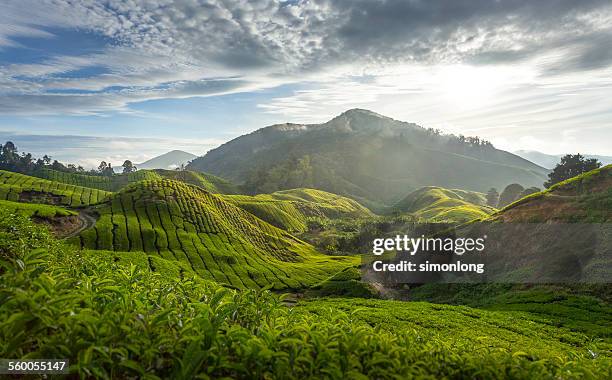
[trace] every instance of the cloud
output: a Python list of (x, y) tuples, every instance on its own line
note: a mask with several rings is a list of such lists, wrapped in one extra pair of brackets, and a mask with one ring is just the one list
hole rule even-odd
[[(152, 99), (215, 95), (268, 88), (279, 84), (318, 80), (325, 81), (339, 70), (351, 71), (370, 66), (471, 64), (486, 65), (533, 62), (543, 76), (609, 68), (611, 64), (612, 4), (602, 0), (510, 1), (460, 0), (446, 1), (310, 0), (306, 1), (244, 0), (127, 1), (113, 0), (98, 2), (7, 0), (0, 5), (0, 54), (11, 49), (30, 51), (33, 40), (42, 51), (37, 58), (27, 61), (11, 60), (13, 50), (0, 64), (0, 114), (88, 114), (114, 111), (129, 112), (129, 104)], [(68, 48), (46, 51), (44, 46), (63, 38), (79, 38), (84, 33), (102, 37), (94, 52)]]

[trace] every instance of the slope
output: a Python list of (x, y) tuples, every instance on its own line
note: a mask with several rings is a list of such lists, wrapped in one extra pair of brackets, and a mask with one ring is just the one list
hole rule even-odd
[(33, 174), (37, 177), (68, 184), (92, 188), (112, 192), (117, 191), (131, 183), (143, 180), (152, 180), (162, 178), (157, 173), (147, 170), (139, 170), (135, 172), (126, 174), (117, 174), (110, 177), (106, 176), (100, 176), (65, 172), (48, 169), (42, 169)]
[(391, 211), (395, 213), (410, 213), (429, 222), (443, 222), (460, 223), (481, 218), (485, 218), (496, 211), (495, 209), (486, 205), (485, 194), (481, 193), (456, 189), (448, 189), (432, 186), (424, 187), (410, 194), (392, 207)]
[(107, 198), (110, 194), (109, 192), (92, 188), (67, 184), (56, 181), (47, 180), (16, 173), (0, 170), (0, 198), (5, 200), (71, 206), (80, 206), (94, 204), (102, 201)]
[(373, 216), (371, 212), (354, 200), (324, 191), (312, 189), (292, 189), (290, 190), (280, 191), (269, 194), (259, 194), (255, 196), (241, 195), (226, 195), (222, 198), (232, 203), (277, 227), (292, 232), (303, 232), (307, 230), (307, 221), (312, 218), (326, 220), (344, 218), (363, 218)]
[(209, 192), (217, 194), (239, 194), (240, 192), (239, 188), (230, 182), (222, 178), (206, 173), (197, 172), (186, 170), (171, 170), (157, 169), (153, 171), (164, 178), (176, 180), (197, 186)]
[(458, 233), (468, 236), (488, 236), (486, 250), (481, 257), (486, 262), (489, 279), (500, 282), (525, 283), (607, 283), (612, 276), (612, 258), (609, 254), (612, 244), (612, 231), (610, 223), (612, 219), (612, 164), (557, 184), (547, 190), (529, 195), (509, 205), (481, 222), (469, 224), (459, 228)]
[(183, 171), (159, 169), (153, 170), (139, 170), (135, 172), (124, 174), (116, 174), (112, 176), (102, 176), (74, 173), (70, 173), (48, 169), (42, 169), (33, 174), (37, 177), (68, 184), (93, 188), (108, 191), (115, 192), (132, 183), (144, 180), (153, 180), (165, 178), (177, 180), (198, 186), (213, 193), (236, 194), (240, 192), (238, 188), (230, 182), (216, 176), (208, 174), (184, 170)]
[(126, 252), (139, 251), (186, 263), (201, 277), (243, 288), (258, 288), (270, 285), (277, 289), (303, 288), (322, 280), (351, 264), (355, 263), (356, 259), (347, 257), (330, 257), (320, 254), (311, 246), (214, 195), (199, 188), (176, 181), (164, 179), (135, 183), (122, 190), (105, 203), (94, 207), (100, 217), (94, 228), (84, 231), (76, 241), (84, 248)]
[(547, 189), (527, 196), (507, 206), (492, 216), (489, 220), (507, 222), (550, 222), (591, 223), (606, 223), (612, 220), (612, 164), (583, 174), (554, 185)]
[(485, 191), (492, 187), (502, 188), (509, 183), (516, 182), (529, 186), (540, 186), (546, 178), (547, 170), (513, 154), (496, 149), (488, 143), (480, 140), (441, 134), (437, 131), (423, 128), (417, 125), (398, 121), (364, 110), (350, 110), (324, 124), (283, 124), (267, 127), (235, 139), (192, 161), (188, 168), (218, 175), (239, 184), (244, 184), (249, 191), (263, 193), (298, 187), (316, 188), (353, 198), (368, 206), (368, 202), (393, 204), (408, 192), (424, 186), (439, 186), (447, 188), (459, 188), (476, 191)]

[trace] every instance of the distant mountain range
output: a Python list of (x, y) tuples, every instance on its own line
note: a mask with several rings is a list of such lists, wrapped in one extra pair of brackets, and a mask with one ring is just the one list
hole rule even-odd
[(255, 193), (302, 187), (316, 188), (354, 198), (369, 206), (395, 203), (412, 191), (424, 186), (438, 186), (485, 192), (491, 187), (502, 188), (515, 181), (525, 186), (541, 186), (547, 176), (548, 170), (514, 154), (494, 148), (490, 143), (474, 138), (442, 134), (437, 130), (423, 128), (415, 124), (398, 121), (367, 110), (352, 109), (323, 124), (282, 124), (270, 126), (232, 140), (194, 160), (187, 166), (192, 170), (204, 171), (223, 177), (242, 185), (248, 191)]
[(139, 164), (134, 165), (139, 169), (174, 169), (181, 166), (182, 164), (187, 165), (187, 163), (197, 157), (196, 155), (184, 151), (178, 150), (173, 150), (166, 153)]
[[(539, 165), (545, 168), (551, 169), (555, 167), (559, 163), (561, 158), (564, 155), (551, 155), (536, 151), (520, 150), (513, 153)], [(600, 161), (604, 165), (612, 164), (612, 156), (591, 155), (587, 154), (582, 154), (587, 158), (594, 158)]]

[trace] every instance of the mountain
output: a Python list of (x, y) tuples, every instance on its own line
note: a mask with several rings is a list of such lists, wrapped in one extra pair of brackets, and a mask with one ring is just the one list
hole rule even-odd
[(174, 169), (181, 166), (183, 164), (187, 164), (191, 160), (192, 160), (198, 156), (191, 153), (186, 152), (179, 150), (173, 150), (171, 151), (151, 159), (139, 164), (134, 165), (139, 169)]
[(242, 185), (249, 191), (255, 193), (269, 193), (280, 190), (303, 187), (315, 188), (350, 197), (371, 208), (397, 202), (407, 193), (424, 186), (438, 186), (484, 192), (491, 187), (504, 188), (508, 183), (517, 182), (527, 186), (541, 186), (546, 178), (547, 170), (514, 154), (496, 149), (490, 143), (474, 138), (442, 134), (438, 131), (399, 121), (363, 109), (352, 109), (323, 124), (280, 124), (267, 127), (237, 138), (192, 161), (187, 168), (217, 175)]
[(415, 191), (407, 196), (391, 208), (392, 212), (406, 213), (410, 213), (422, 218), (429, 222), (465, 222), (481, 218), (485, 218), (497, 210), (487, 205), (485, 195), (486, 194), (455, 189), (447, 189), (439, 187), (429, 186)]
[[(536, 151), (520, 150), (513, 153), (539, 165), (545, 168), (551, 169), (555, 167), (559, 163), (562, 156), (564, 155), (552, 155)], [(600, 161), (604, 165), (612, 164), (612, 156), (591, 155), (585, 154), (583, 155), (587, 158), (594, 158)]]

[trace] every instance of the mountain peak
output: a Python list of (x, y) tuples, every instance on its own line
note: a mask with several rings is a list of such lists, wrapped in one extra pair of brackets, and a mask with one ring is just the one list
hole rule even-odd
[(368, 116), (370, 117), (387, 118), (384, 116), (369, 110), (357, 108), (353, 108), (344, 112), (340, 115), (338, 116), (350, 118)]

